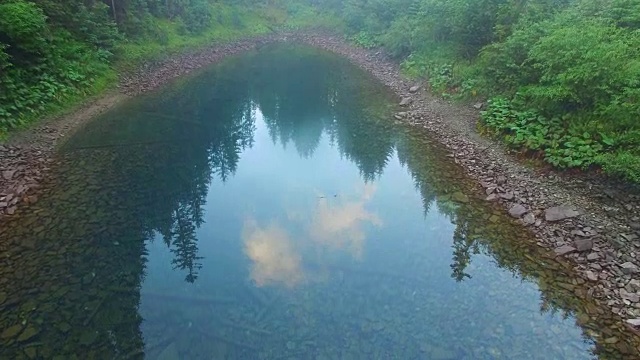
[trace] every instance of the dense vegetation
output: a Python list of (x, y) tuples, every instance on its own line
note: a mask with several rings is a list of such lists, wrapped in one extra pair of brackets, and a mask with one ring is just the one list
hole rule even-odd
[(20, 125), (60, 105), (96, 92), (114, 83), (115, 73), (160, 55), (247, 35), (269, 32), (277, 28), (329, 24), (334, 28), (341, 23), (351, 41), (366, 47), (383, 46), (401, 61), (408, 75), (427, 79), (432, 89), (446, 97), (490, 99), (482, 117), (481, 131), (502, 137), (509, 145), (562, 168), (601, 169), (635, 182), (640, 181), (640, 0), (246, 0), (241, 1), (221, 0), (0, 0), (0, 133)]
[(186, 49), (272, 31), (274, 27), (297, 26), (312, 19), (319, 24), (321, 17), (311, 12), (311, 7), (285, 6), (286, 2), (191, 0), (0, 0), (0, 137), (5, 133), (34, 119), (115, 84), (118, 72), (136, 67), (142, 62)]
[(409, 75), (427, 78), (432, 89), (448, 97), (460, 98), (491, 97), (482, 117), (482, 130), (500, 136), (510, 145), (562, 168), (602, 168), (607, 172), (640, 183), (640, 0), (350, 0), (342, 2), (326, 0), (326, 7), (332, 7), (344, 17), (351, 39), (365, 47), (384, 46), (403, 63), (404, 68)]

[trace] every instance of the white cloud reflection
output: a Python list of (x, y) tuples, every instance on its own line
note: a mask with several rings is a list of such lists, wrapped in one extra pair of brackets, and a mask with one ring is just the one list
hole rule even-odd
[[(259, 287), (270, 284), (283, 284), (287, 286), (293, 286), (314, 278), (324, 278), (320, 274), (312, 273), (309, 267), (304, 266), (305, 258), (312, 257), (314, 261), (321, 261), (327, 250), (346, 251), (356, 259), (362, 259), (366, 238), (365, 226), (369, 225), (378, 227), (383, 224), (379, 217), (365, 208), (376, 191), (375, 185), (367, 184), (362, 187), (357, 195), (349, 198), (319, 195), (317, 204), (309, 213), (288, 211), (288, 223), (283, 226), (275, 221), (262, 228), (253, 218), (245, 221), (242, 237), (246, 254), (252, 261), (251, 277)], [(286, 229), (303, 229), (293, 231)]]

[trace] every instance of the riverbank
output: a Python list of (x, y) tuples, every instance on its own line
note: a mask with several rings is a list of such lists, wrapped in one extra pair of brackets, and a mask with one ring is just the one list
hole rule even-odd
[(383, 53), (356, 48), (337, 37), (315, 34), (271, 34), (185, 54), (156, 64), (152, 64), (122, 78), (119, 93), (112, 93), (91, 103), (68, 115), (44, 123), (12, 138), (9, 143), (0, 148), (0, 211), (7, 215), (13, 215), (22, 205), (37, 201), (39, 183), (45, 180), (54, 157), (56, 147), (90, 119), (127, 98), (160, 87), (173, 79), (233, 54), (242, 52), (270, 42), (281, 41), (298, 41), (331, 51), (346, 57), (368, 71), (394, 91), (405, 105), (403, 111), (396, 114), (396, 119), (427, 130), (450, 151), (452, 159), (462, 166), (482, 187), (487, 201), (498, 203), (536, 236), (539, 245), (573, 261), (580, 278), (576, 283), (587, 283), (591, 287), (587, 295), (628, 322), (620, 322), (619, 326), (637, 334), (633, 319), (640, 318), (640, 281), (633, 279), (639, 276), (639, 241), (638, 196), (619, 187), (610, 187), (595, 180), (572, 177), (529, 169), (505, 152), (502, 146), (478, 135), (474, 128), (479, 111), (472, 107), (453, 105), (433, 96), (412, 82), (402, 77), (398, 66), (388, 59)]

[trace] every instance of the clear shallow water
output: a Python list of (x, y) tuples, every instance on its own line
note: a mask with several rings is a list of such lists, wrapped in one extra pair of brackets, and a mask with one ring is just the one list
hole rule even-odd
[(305, 47), (281, 45), (233, 58), (153, 94), (135, 99), (88, 125), (66, 144), (54, 179), (40, 201), (3, 226), (0, 304), (1, 358), (118, 359), (406, 359), (581, 359), (622, 357), (623, 338), (603, 325), (597, 309), (574, 296), (585, 292), (561, 263), (555, 262), (528, 244), (522, 229), (479, 200), (469, 182), (439, 148), (390, 120), (396, 102), (380, 85), (339, 57)]

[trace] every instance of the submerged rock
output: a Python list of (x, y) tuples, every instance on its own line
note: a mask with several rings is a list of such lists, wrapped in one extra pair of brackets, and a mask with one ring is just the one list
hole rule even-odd
[(18, 324), (16, 324), (6, 329), (0, 334), (0, 338), (5, 339), (12, 338), (19, 334), (20, 333), (22, 329), (22, 325)]
[(573, 247), (568, 245), (564, 245), (555, 249), (554, 252), (558, 255), (562, 256), (576, 251), (576, 248)]
[(34, 327), (30, 326), (29, 325), (22, 333), (18, 338), (17, 341), (20, 342), (26, 341), (32, 338), (38, 334), (39, 330)]
[(412, 98), (408, 97), (404, 97), (399, 104), (401, 106), (406, 106), (410, 105), (413, 101)]
[(452, 196), (452, 200), (456, 202), (464, 203), (468, 203), (469, 201), (469, 197), (463, 193), (461, 192), (455, 192)]

